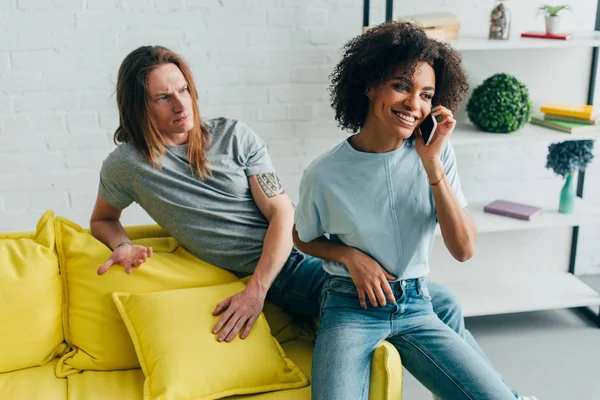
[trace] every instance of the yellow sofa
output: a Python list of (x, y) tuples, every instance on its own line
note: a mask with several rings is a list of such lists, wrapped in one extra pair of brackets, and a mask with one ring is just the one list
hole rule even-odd
[[(133, 242), (153, 246), (154, 256), (131, 275), (127, 275), (119, 267), (100, 277), (96, 275), (97, 266), (110, 254), (107, 248), (93, 238), (88, 231), (61, 217), (55, 217), (52, 211), (46, 211), (32, 233), (0, 233), (0, 399), (21, 400), (128, 400), (158, 398), (163, 399), (192, 400), (200, 397), (151, 396), (144, 392), (145, 373), (140, 367), (135, 347), (112, 299), (113, 292), (152, 293), (177, 289), (215, 286), (239, 281), (234, 275), (195, 258), (157, 226), (138, 226), (125, 228)], [(305, 322), (297, 321), (278, 307), (267, 302), (264, 312), (270, 333), (281, 346), (286, 355), (310, 381), (312, 352), (314, 344), (314, 328)], [(383, 342), (375, 351), (371, 369), (370, 400), (401, 399), (402, 368), (398, 352), (388, 342)], [(225, 397), (233, 399), (281, 400), (310, 399), (310, 383), (304, 387)], [(261, 370), (261, 360), (251, 360), (254, 369)], [(211, 374), (209, 361), (207, 369), (198, 373)]]

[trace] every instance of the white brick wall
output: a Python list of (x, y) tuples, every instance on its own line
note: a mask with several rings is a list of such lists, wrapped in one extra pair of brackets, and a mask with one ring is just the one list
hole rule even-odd
[[(49, 208), (86, 226), (96, 195), (99, 165), (113, 147), (112, 135), (118, 123), (114, 95), (117, 70), (123, 57), (140, 44), (161, 44), (181, 53), (191, 64), (199, 87), (201, 111), (206, 116), (224, 115), (246, 121), (269, 143), (271, 154), (292, 198), (297, 198), (297, 187), (303, 168), (320, 153), (342, 140), (345, 135), (336, 128), (328, 97), (328, 75), (339, 56), (342, 43), (361, 32), (362, 0), (0, 0), (0, 231), (32, 230), (42, 211)], [(585, 101), (590, 49), (567, 50), (513, 51), (465, 54), (465, 62), (474, 86), (496, 71), (513, 73), (527, 84), (536, 105), (547, 100)], [(520, 192), (539, 191), (555, 198), (562, 182), (545, 169), (546, 143), (516, 146), (481, 146), (457, 147), (462, 180), (467, 197), (474, 200)], [(432, 11), (458, 12), (464, 32), (486, 34), (490, 3), (473, 0), (432, 0), (427, 2), (395, 1), (395, 15)], [(578, 269), (583, 272), (600, 271), (600, 228), (583, 227)], [(524, 30), (543, 28), (541, 18), (535, 19), (536, 2), (511, 2), (514, 35)], [(596, 2), (592, 0), (571, 1), (575, 12), (566, 15), (565, 28), (592, 29)], [(600, 206), (600, 159), (589, 169), (585, 196)], [(152, 222), (139, 208), (133, 207), (124, 212), (125, 224)], [(371, 22), (383, 21), (384, 1), (372, 1)]]

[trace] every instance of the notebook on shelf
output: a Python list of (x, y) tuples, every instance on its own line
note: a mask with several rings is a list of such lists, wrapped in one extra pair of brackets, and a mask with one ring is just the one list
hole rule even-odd
[(526, 38), (552, 39), (555, 40), (568, 40), (573, 38), (573, 33), (558, 33), (552, 34), (544, 32), (534, 31), (529, 31), (521, 33), (521, 37)]
[(600, 116), (593, 116), (593, 119), (585, 119), (574, 117), (560, 115), (554, 114), (544, 114), (544, 120), (557, 120), (569, 122), (573, 122), (581, 124), (590, 125), (596, 125), (600, 123)]
[(563, 103), (551, 102), (542, 105), (540, 109), (541, 113), (568, 116), (578, 118), (591, 120), (597, 118), (597, 112), (594, 106), (585, 104), (575, 104)]
[(484, 212), (508, 217), (527, 221), (531, 220), (540, 214), (542, 209), (540, 207), (504, 200), (496, 200), (484, 206)]
[(596, 131), (596, 130), (600, 131), (600, 125), (591, 125), (587, 123), (581, 123), (552, 119), (548, 119), (543, 116), (533, 115), (530, 121), (533, 124), (561, 131), (568, 133), (575, 134), (581, 132)]

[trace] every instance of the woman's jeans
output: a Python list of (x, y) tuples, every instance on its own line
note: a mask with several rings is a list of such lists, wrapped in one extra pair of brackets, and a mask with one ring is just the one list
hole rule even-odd
[(489, 365), (460, 336), (441, 321), (433, 311), (426, 280), (422, 278), (390, 282), (396, 301), (383, 307), (368, 306), (365, 310), (360, 305), (356, 288), (350, 277), (328, 276), (325, 281), (321, 301), (321, 318), (314, 352), (312, 376), (312, 399), (317, 400), (327, 400), (368, 399), (368, 387), (372, 354), (378, 344), (385, 340), (393, 344), (401, 355), (403, 366), (431, 392), (442, 399), (455, 400), (514, 400), (514, 395)]
[[(360, 308), (357, 291), (350, 278), (327, 276), (322, 267), (322, 260), (294, 250), (269, 291), (267, 299), (295, 314), (318, 316), (321, 302), (324, 307), (313, 362), (313, 390), (319, 387), (335, 392), (338, 383), (354, 379), (353, 386), (358, 392), (341, 391), (337, 394), (313, 393), (313, 399), (361, 399), (363, 391), (368, 392), (371, 354), (376, 345), (385, 339), (394, 344), (402, 354), (403, 365), (432, 392), (443, 399), (513, 399), (519, 395), (509, 390), (502, 382), (500, 375), (492, 369), (491, 363), (465, 326), (461, 308), (456, 298), (444, 287), (433, 282), (421, 283), (421, 288), (414, 280), (404, 294), (401, 282), (390, 282), (397, 301), (384, 307), (373, 307), (368, 304), (367, 311)], [(478, 375), (465, 380), (460, 376), (454, 387), (450, 384), (451, 380), (447, 376), (440, 382), (437, 377), (449, 369), (470, 376), (459, 364), (451, 364), (439, 359), (441, 369), (434, 369), (434, 363), (416, 347), (412, 347), (406, 339), (416, 335), (421, 338), (429, 338), (432, 343), (451, 356), (460, 348), (463, 355), (459, 357), (467, 359), (479, 368)], [(470, 387), (472, 380), (483, 371), (485, 387), (500, 386), (499, 392), (489, 396), (476, 393), (469, 397), (463, 393), (454, 397), (454, 391), (449, 395), (439, 390), (447, 386), (453, 390), (460, 391), (459, 385)], [(356, 345), (366, 345), (371, 349), (366, 353), (366, 363), (358, 364), (347, 361), (337, 365), (338, 357), (356, 357)], [(364, 320), (372, 320), (368, 326), (381, 325), (386, 327), (368, 330), (353, 338), (354, 332), (362, 331)], [(335, 328), (337, 317), (343, 315), (349, 329), (342, 327)], [(417, 328), (414, 324), (427, 322), (426, 329), (408, 334), (408, 329)], [(464, 342), (459, 347), (446, 348), (450, 342), (454, 343), (459, 336)], [(388, 336), (402, 331), (405, 334), (390, 340)], [(352, 370), (361, 370), (361, 377), (352, 376)], [(337, 352), (331, 352), (331, 348), (338, 348)], [(362, 335), (368, 336), (368, 340), (363, 340)], [(410, 354), (421, 355), (412, 358)], [(419, 376), (419, 370), (425, 377)], [(360, 384), (360, 390), (355, 388)]]

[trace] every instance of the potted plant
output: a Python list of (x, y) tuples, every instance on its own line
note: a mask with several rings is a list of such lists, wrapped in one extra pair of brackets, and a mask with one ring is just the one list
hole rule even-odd
[(594, 140), (581, 140), (579, 141), (566, 141), (549, 145), (548, 151), (546, 168), (551, 169), (557, 174), (566, 179), (561, 192), (559, 207), (559, 213), (572, 213), (574, 210), (574, 205), (576, 194), (573, 176), (576, 171), (584, 170), (593, 158), (593, 150)]
[(546, 33), (551, 34), (559, 33), (561, 17), (559, 14), (562, 10), (571, 10), (571, 7), (568, 5), (554, 5), (556, 6), (548, 5), (544, 5), (538, 8), (538, 16), (541, 12), (545, 15), (545, 19)]
[(481, 130), (494, 133), (508, 133), (516, 131), (522, 127), (529, 121), (532, 110), (532, 106), (527, 87), (514, 76), (504, 73), (499, 73), (491, 76), (474, 89), (466, 108), (470, 121)]

